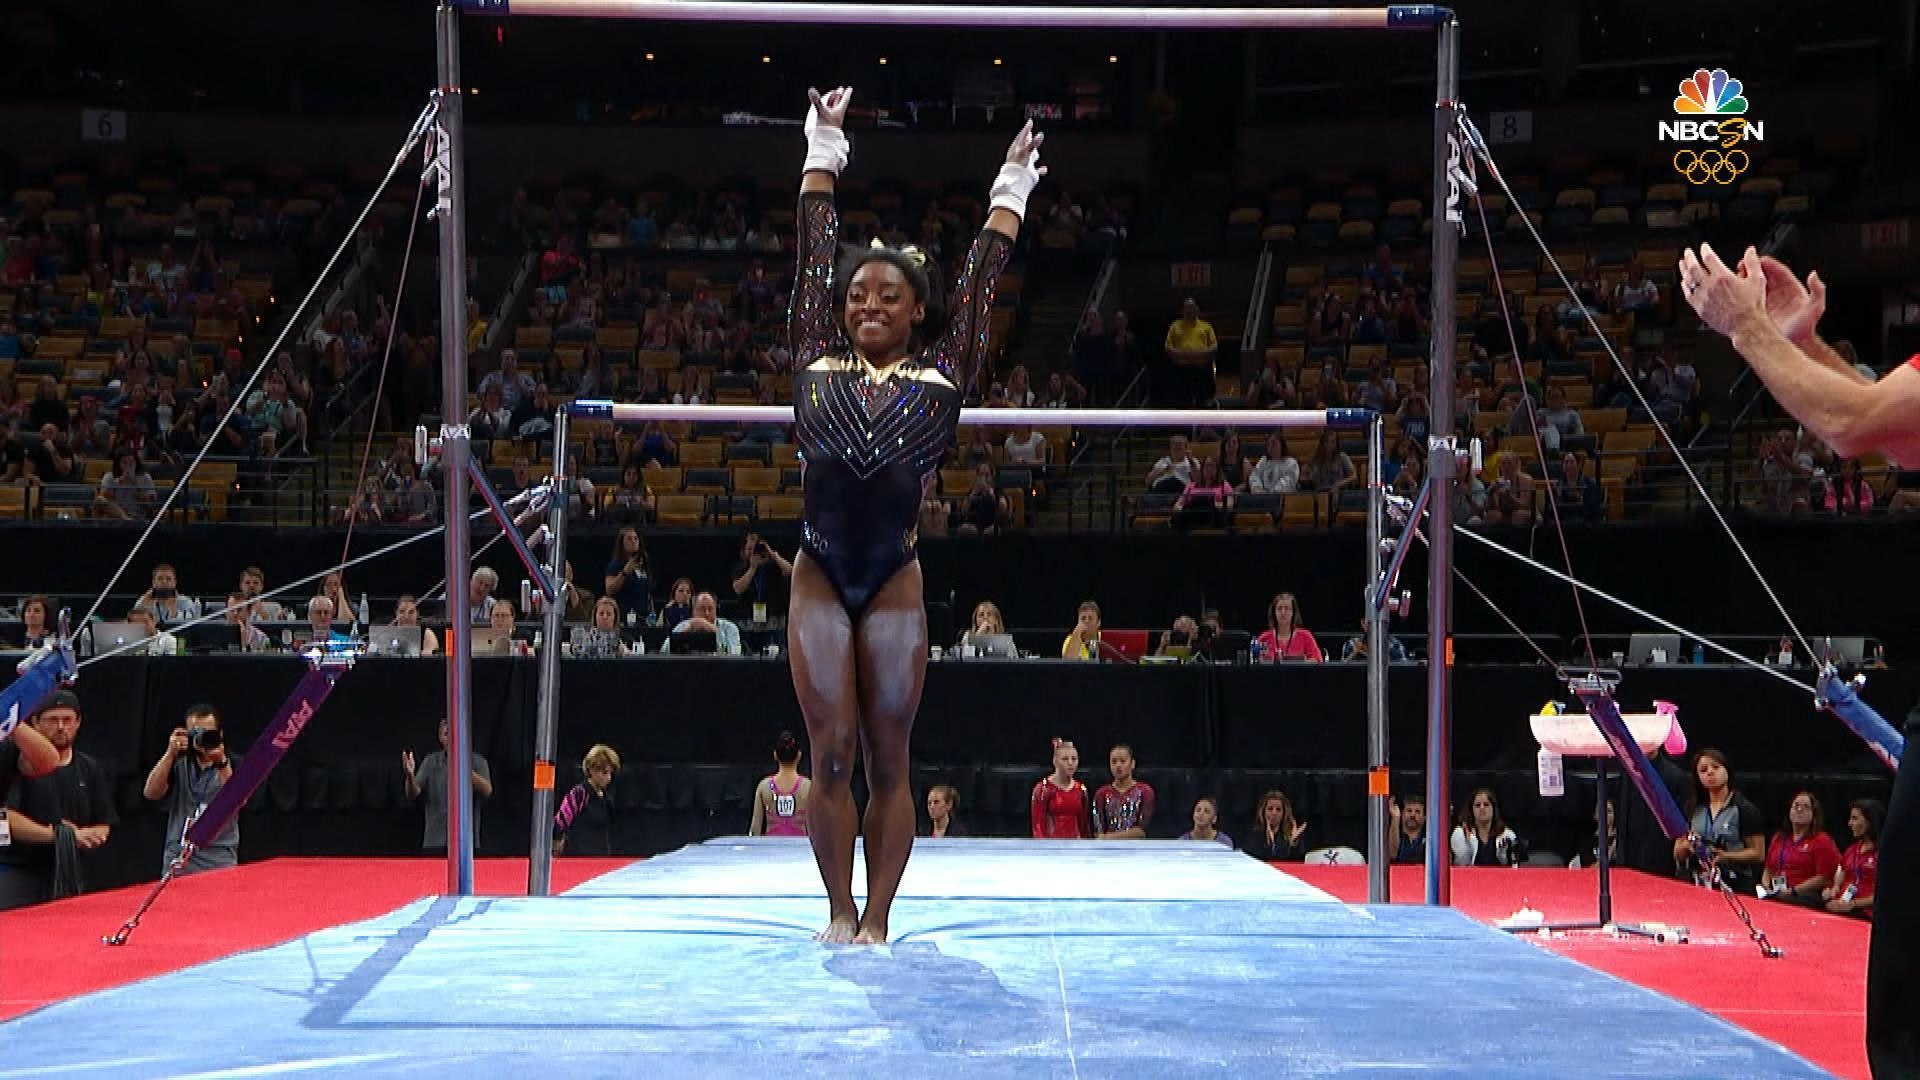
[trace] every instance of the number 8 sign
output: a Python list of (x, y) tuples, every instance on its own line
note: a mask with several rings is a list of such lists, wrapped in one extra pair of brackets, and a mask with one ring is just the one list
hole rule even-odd
[(1491, 112), (1487, 135), (1490, 144), (1530, 143), (1532, 139), (1532, 113), (1528, 111)]

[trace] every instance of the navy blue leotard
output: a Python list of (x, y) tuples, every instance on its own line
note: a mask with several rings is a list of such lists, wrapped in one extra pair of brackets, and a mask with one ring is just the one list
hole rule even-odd
[[(798, 375), (795, 381), (796, 436), (802, 459), (804, 502), (801, 547), (823, 570), (851, 620), (857, 621), (892, 576), (915, 558), (916, 525), (923, 498), (955, 436), (964, 389), (973, 381), (987, 349), (994, 286), (1010, 255), (1010, 238), (993, 230), (983, 230), (972, 247), (951, 293), (951, 318), (940, 339), (876, 382), (846, 341), (833, 293), (839, 219), (830, 194), (804, 193), (799, 203), (798, 273), (789, 329)], [(927, 379), (925, 369), (935, 369), (943, 378)]]

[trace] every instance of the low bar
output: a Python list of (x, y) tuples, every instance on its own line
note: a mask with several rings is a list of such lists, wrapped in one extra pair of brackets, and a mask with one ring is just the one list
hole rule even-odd
[[(1154, 410), (1014, 408), (969, 408), (961, 410), (960, 425), (1022, 426), (1149, 427), (1321, 428), (1364, 429), (1376, 415), (1372, 410), (1351, 408), (1315, 410), (1254, 410), (1182, 409)], [(625, 425), (654, 421), (688, 421), (696, 423), (790, 425), (795, 422), (792, 406), (634, 404), (595, 400), (575, 400), (565, 408), (577, 420), (603, 420)]]
[(526, 16), (641, 19), (658, 21), (1044, 29), (1183, 30), (1369, 29), (1431, 29), (1444, 24), (1452, 11), (1439, 5), (1413, 4), (1366, 8), (1169, 7), (1005, 6), (779, 2), (747, 2), (743, 0), (454, 0), (463, 13), (491, 18)]

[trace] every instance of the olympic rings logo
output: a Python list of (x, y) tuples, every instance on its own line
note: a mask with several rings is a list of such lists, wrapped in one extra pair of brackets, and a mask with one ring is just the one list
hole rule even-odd
[(1673, 166), (1689, 184), (1700, 185), (1711, 183), (1722, 185), (1730, 184), (1749, 168), (1751, 163), (1749, 155), (1743, 150), (1736, 148), (1726, 151), (1711, 148), (1700, 152), (1689, 149), (1680, 149), (1673, 157)]

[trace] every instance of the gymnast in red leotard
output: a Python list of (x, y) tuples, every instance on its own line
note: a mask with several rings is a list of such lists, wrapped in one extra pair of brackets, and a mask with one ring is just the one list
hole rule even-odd
[(1032, 832), (1033, 838), (1089, 838), (1093, 837), (1091, 800), (1085, 785), (1074, 776), (1078, 766), (1078, 752), (1073, 743), (1055, 737), (1053, 741), (1053, 772), (1034, 786), (1031, 804)]

